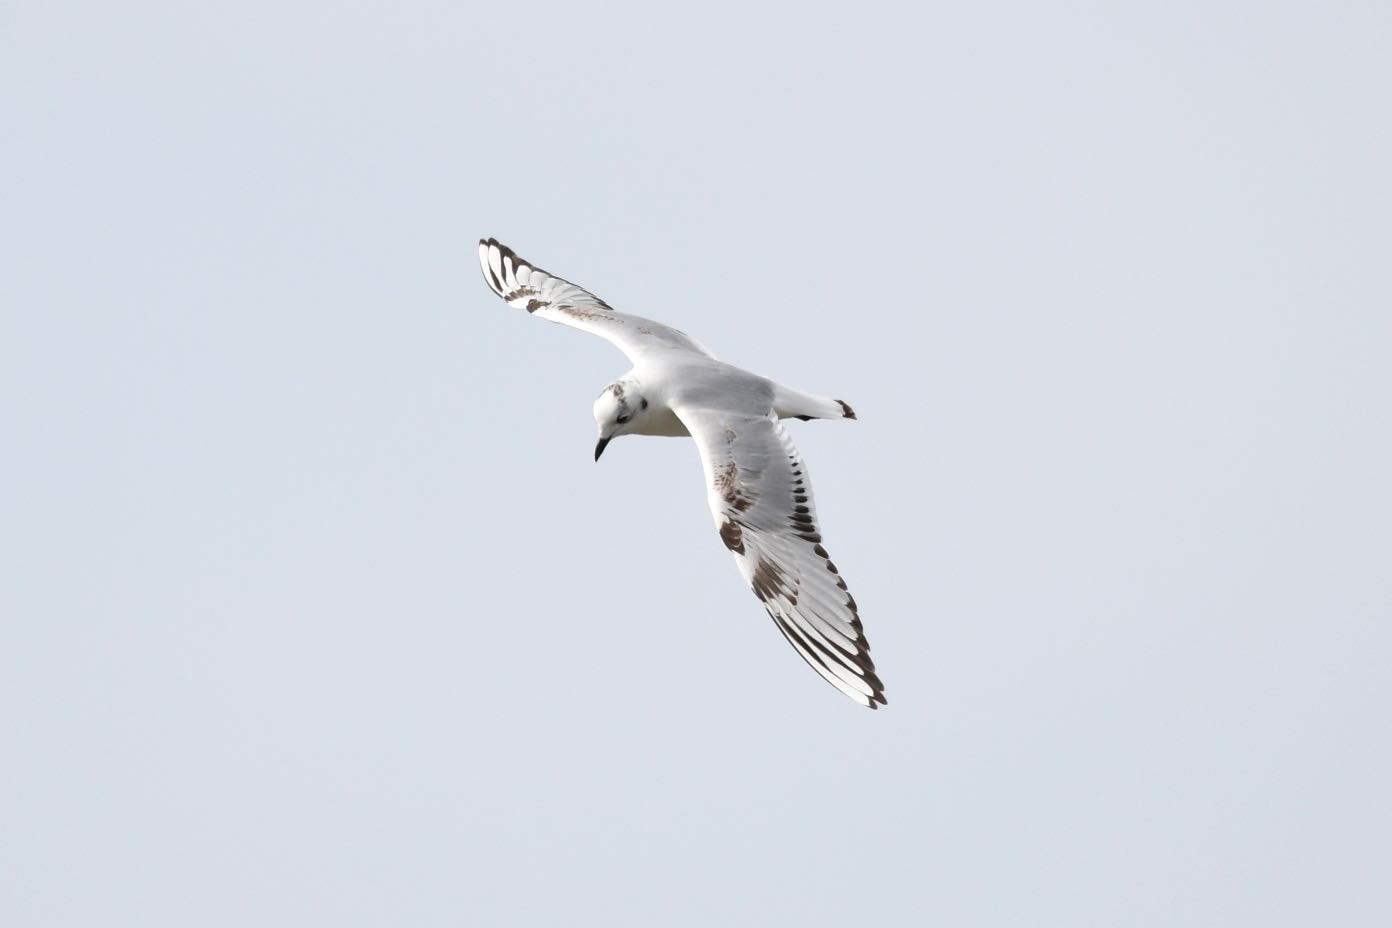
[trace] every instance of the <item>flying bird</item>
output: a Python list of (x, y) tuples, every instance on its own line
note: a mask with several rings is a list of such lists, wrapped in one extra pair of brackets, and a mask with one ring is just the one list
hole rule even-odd
[(721, 361), (685, 333), (645, 318), (616, 312), (598, 296), (525, 260), (491, 237), (479, 242), (480, 263), (488, 286), (507, 303), (534, 316), (597, 335), (617, 346), (633, 364), (632, 369), (604, 388), (592, 406), (598, 429), (595, 461), (614, 438), (622, 435), (689, 436), (695, 440), (702, 459), (709, 505), (721, 540), (733, 555), (740, 572), (786, 639), (817, 673), (852, 700), (873, 710), (886, 702), (883, 685), (876, 674), (856, 604), (822, 543), (805, 466), (779, 419), (856, 419), (848, 403), (798, 391)]

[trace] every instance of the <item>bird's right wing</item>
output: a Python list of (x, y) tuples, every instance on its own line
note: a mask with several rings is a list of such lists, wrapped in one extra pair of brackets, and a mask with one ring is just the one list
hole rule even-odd
[(782, 426), (773, 417), (714, 410), (678, 407), (674, 410), (698, 444), (706, 478), (709, 504), (722, 540), (734, 556), (740, 571), (786, 638), (813, 669), (846, 696), (872, 709), (886, 703), (884, 688), (876, 674), (854, 600), (822, 544), (810, 488), (801, 458)]
[(601, 299), (577, 285), (549, 273), (522, 259), (508, 247), (490, 238), (479, 242), (479, 256), (484, 278), (492, 290), (510, 305), (545, 319), (595, 334), (611, 342), (636, 363), (642, 356), (665, 350), (682, 350), (712, 357), (704, 347), (680, 331), (642, 317), (617, 313)]

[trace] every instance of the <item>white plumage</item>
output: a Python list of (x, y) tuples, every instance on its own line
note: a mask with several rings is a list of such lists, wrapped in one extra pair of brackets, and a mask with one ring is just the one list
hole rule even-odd
[(734, 556), (741, 573), (785, 637), (811, 667), (839, 691), (870, 709), (886, 703), (883, 686), (875, 672), (855, 602), (822, 544), (806, 470), (779, 418), (856, 418), (845, 402), (796, 391), (718, 360), (688, 335), (646, 318), (618, 313), (589, 291), (532, 265), (492, 238), (480, 241), (480, 261), (486, 282), (504, 301), (540, 317), (598, 335), (619, 347), (635, 367), (606, 389), (594, 405), (599, 431), (596, 459), (611, 439), (623, 434), (691, 435), (700, 450), (710, 507), (721, 539)]

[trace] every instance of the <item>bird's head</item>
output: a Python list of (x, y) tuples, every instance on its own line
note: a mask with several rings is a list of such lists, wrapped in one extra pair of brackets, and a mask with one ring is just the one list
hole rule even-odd
[(612, 438), (635, 431), (637, 426), (636, 421), (649, 406), (648, 400), (641, 394), (638, 384), (630, 380), (621, 380), (606, 386), (594, 403), (593, 410), (598, 429), (598, 440), (595, 450), (596, 462)]

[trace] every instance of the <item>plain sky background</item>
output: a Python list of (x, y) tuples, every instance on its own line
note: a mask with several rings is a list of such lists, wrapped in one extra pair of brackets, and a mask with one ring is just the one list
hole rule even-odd
[[(0, 9), (0, 473), (0, 921), (7, 926), (478, 925), (1392, 925), (1392, 571), (1392, 54), (1387, 3), (1226, 3), (937, 5), (133, 4), (8, 1)], [(750, 595), (711, 526), (696, 451), (686, 440), (623, 439), (594, 465), (591, 399), (628, 365), (607, 343), (509, 311), (481, 282), (474, 243), (488, 234), (625, 309), (685, 328), (726, 360), (855, 405), (860, 422), (791, 423), (809, 465), (828, 546), (859, 601), (891, 704), (874, 714), (841, 697), (801, 663)]]

